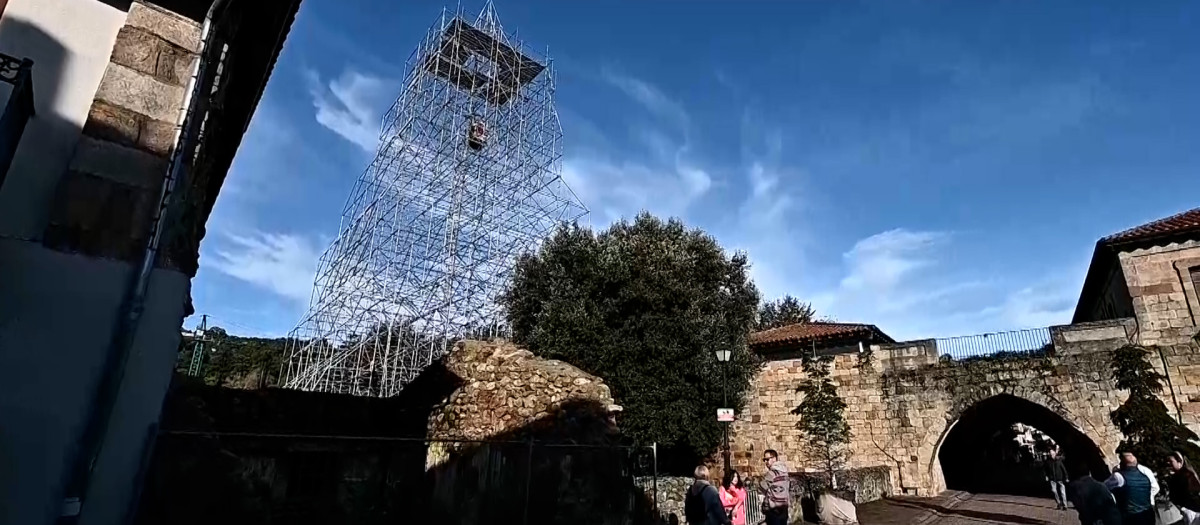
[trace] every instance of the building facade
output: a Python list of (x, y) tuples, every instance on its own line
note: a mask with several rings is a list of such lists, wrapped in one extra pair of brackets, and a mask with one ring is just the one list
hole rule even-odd
[[(178, 348), (182, 318), (191, 313), (189, 291), (206, 220), (296, 12), (299, 1), (173, 0), (151, 3), (114, 0), (8, 0), (0, 17), (0, 54), (31, 61), (33, 113), (19, 138), (5, 134), (3, 147), (16, 151), (0, 182), (0, 495), (0, 524), (41, 524), (58, 520), (90, 524), (122, 523), (133, 507)], [(1, 93), (0, 104), (8, 102), (12, 92)]]
[(1200, 207), (1112, 235), (1098, 241), (1073, 320), (1077, 323), (1131, 317), (1139, 322), (1140, 342), (1146, 345), (1167, 344), (1196, 337), (1200, 321), (1200, 297), (1197, 293), (1200, 284)]

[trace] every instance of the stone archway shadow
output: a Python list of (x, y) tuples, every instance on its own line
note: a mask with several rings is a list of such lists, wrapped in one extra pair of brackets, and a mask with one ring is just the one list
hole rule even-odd
[(1050, 497), (1050, 493), (1039, 471), (1029, 465), (1000, 460), (995, 450), (986, 448), (991, 436), (1015, 423), (1022, 423), (1033, 427), (1046, 434), (1059, 445), (1072, 477), (1086, 472), (1098, 477), (1106, 476), (1108, 469), (1104, 455), (1094, 441), (1072, 422), (1069, 415), (1047, 408), (1047, 403), (1040, 403), (1012, 393), (1002, 392), (988, 395), (961, 405), (948, 416), (948, 423), (934, 445), (928, 464), (930, 480), (935, 480), (936, 490), (945, 489), (987, 493), (1021, 494)]

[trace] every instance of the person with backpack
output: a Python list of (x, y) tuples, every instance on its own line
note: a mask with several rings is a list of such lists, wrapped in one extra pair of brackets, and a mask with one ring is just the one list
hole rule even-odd
[(764, 451), (763, 462), (767, 470), (760, 484), (764, 497), (762, 506), (766, 525), (787, 525), (789, 518), (790, 484), (790, 476), (787, 466), (779, 457), (778, 453), (772, 449)]
[(695, 481), (687, 491), (684, 502), (684, 510), (686, 522), (690, 525), (731, 525), (731, 520), (725, 512), (718, 489), (709, 482), (709, 470), (705, 465), (697, 466), (694, 472)]

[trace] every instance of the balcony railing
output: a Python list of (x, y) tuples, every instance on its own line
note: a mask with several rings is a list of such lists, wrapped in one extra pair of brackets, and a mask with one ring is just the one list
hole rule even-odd
[(8, 171), (16, 152), (27, 122), (35, 113), (34, 107), (32, 69), (33, 61), (27, 58), (18, 59), (0, 52), (0, 80), (13, 86), (9, 99), (0, 118), (0, 190), (2, 190)]
[(1006, 355), (1034, 355), (1047, 353), (1053, 347), (1049, 328), (1030, 329), (935, 339), (938, 355), (943, 358), (948, 357), (954, 360), (959, 360)]

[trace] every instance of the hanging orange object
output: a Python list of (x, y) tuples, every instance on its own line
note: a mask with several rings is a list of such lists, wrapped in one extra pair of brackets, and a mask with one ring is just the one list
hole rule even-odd
[(484, 147), (488, 139), (488, 131), (485, 124), (480, 121), (475, 121), (471, 123), (468, 133), (468, 146), (474, 150), (478, 151)]

